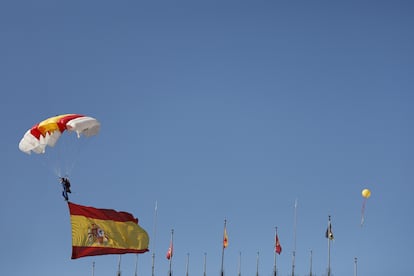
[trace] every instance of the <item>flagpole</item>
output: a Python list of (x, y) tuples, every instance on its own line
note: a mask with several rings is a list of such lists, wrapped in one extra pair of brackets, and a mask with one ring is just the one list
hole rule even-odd
[(311, 249), (310, 252), (310, 274), (308, 275), (312, 276), (312, 255), (313, 253)]
[(189, 258), (190, 254), (188, 253), (187, 252), (187, 256), (186, 269), (186, 276), (189, 276)]
[(331, 276), (330, 259), (330, 247), (331, 235), (330, 237), (331, 233), (331, 217), (329, 214), (328, 219), (328, 276)]
[(207, 253), (204, 253), (204, 274), (202, 275), (206, 276), (206, 261)]
[(226, 237), (225, 238), (226, 228), (226, 222), (227, 222), (225, 218), (224, 223), (224, 230), (223, 239), (222, 254), (221, 269), (221, 276), (224, 276), (224, 248), (225, 250), (224, 240)]
[(256, 276), (259, 276), (259, 252), (257, 252), (256, 268)]
[(157, 201), (155, 201), (154, 217), (153, 234), (153, 243), (152, 265), (152, 276), (156, 275), (155, 274), (155, 250), (156, 232), (157, 214)]
[(297, 218), (297, 199), (295, 200), (294, 213), (294, 245), (292, 259), (292, 276), (296, 275), (295, 274), (294, 272), (295, 268), (295, 261), (296, 243), (296, 236)]
[(330, 273), (331, 270), (330, 267), (330, 239), (328, 239), (328, 276), (332, 275)]
[(277, 227), (275, 227), (275, 240), (274, 255), (274, 276), (277, 276), (276, 258), (277, 253), (276, 252), (277, 243), (276, 239), (277, 235)]
[(95, 261), (93, 261), (92, 266), (92, 276), (94, 276), (95, 266)]
[(238, 269), (237, 276), (241, 276), (241, 251), (239, 251), (239, 268)]
[(361, 211), (361, 221), (360, 226), (362, 227), (364, 223), (365, 218), (364, 217), (365, 208), (367, 200), (367, 199), (368, 198), (364, 197), (363, 203)]
[(357, 257), (355, 257), (354, 260), (354, 276), (357, 276)]
[(171, 248), (170, 247), (171, 251), (169, 262), (169, 276), (172, 276), (172, 267), (173, 251), (172, 253), (173, 249), (173, 237), (174, 229), (171, 229), (171, 246), (170, 244)]

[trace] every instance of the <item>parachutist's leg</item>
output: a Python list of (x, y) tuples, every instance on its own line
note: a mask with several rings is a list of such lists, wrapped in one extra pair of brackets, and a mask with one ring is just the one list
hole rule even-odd
[(66, 199), (64, 200), (68, 201), (68, 196), (66, 192), (67, 191), (62, 191), (62, 196)]

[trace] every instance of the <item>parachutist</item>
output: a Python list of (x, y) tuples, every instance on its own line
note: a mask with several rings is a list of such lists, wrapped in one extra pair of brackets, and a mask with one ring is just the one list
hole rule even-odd
[(61, 177), (60, 180), (61, 183), (63, 188), (62, 195), (65, 199), (67, 201), (69, 200), (68, 193), (71, 193), (70, 187), (71, 185), (69, 179), (65, 177)]

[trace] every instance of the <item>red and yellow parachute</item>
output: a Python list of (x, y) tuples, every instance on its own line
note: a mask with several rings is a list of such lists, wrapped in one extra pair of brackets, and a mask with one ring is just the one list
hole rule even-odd
[(88, 137), (98, 134), (100, 127), (100, 123), (94, 118), (78, 114), (65, 114), (49, 118), (35, 125), (25, 133), (19, 144), (19, 149), (23, 152), (29, 154), (32, 152), (39, 154), (45, 153), (47, 146), (54, 147), (64, 131), (76, 132), (79, 139), (81, 135)]

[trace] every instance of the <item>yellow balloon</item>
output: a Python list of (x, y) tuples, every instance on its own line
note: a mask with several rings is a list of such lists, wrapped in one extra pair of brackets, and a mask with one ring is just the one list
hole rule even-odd
[(362, 196), (365, 198), (369, 198), (371, 194), (371, 191), (368, 189), (363, 189), (362, 192)]

